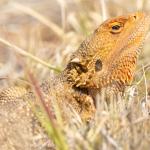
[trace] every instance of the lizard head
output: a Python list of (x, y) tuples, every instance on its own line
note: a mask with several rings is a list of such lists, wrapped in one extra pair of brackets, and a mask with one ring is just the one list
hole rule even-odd
[(76, 52), (72, 56), (70, 60), (66, 69), (68, 70), (67, 77), (68, 81), (72, 82), (75, 87), (86, 88), (94, 88), (98, 89), (104, 87), (114, 84), (119, 88), (128, 84), (132, 81), (137, 58), (143, 43), (144, 39), (149, 28), (150, 20), (149, 16), (142, 12), (138, 12), (124, 16), (121, 16), (107, 20), (103, 23), (84, 41), (82, 43)]

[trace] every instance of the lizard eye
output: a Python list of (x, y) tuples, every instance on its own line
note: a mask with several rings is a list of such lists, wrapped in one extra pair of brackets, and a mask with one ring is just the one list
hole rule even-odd
[(95, 64), (95, 69), (96, 71), (100, 71), (102, 68), (102, 61), (99, 59), (98, 59)]
[(119, 30), (121, 26), (119, 25), (114, 25), (113, 27), (112, 25), (112, 30)]
[(123, 25), (119, 22), (115, 22), (111, 24), (111, 31), (110, 32), (114, 34), (120, 33), (123, 27)]

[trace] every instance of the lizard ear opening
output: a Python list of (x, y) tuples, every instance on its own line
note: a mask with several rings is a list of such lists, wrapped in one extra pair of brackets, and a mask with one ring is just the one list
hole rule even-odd
[(96, 59), (95, 66), (95, 70), (96, 72), (102, 70), (102, 62), (99, 58), (97, 61)]

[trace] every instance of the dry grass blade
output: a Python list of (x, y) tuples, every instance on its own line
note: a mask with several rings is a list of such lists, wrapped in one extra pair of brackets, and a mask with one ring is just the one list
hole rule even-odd
[(7, 79), (7, 77), (0, 77), (0, 80)]
[(44, 99), (44, 97), (37, 82), (30, 71), (28, 71), (28, 75), (31, 82), (36, 95), (37, 95), (37, 100), (35, 104), (34, 103), (29, 101), (30, 106), (31, 104), (32, 109), (35, 114), (48, 135), (50, 139), (52, 139), (55, 144), (57, 148), (57, 149), (68, 150), (68, 145), (67, 145), (65, 137), (61, 130), (62, 128), (58, 126), (58, 125), (54, 119), (53, 113), (47, 105)]
[(32, 74), (28, 71), (29, 78), (33, 86), (34, 90), (36, 93), (40, 101), (40, 106), (41, 104), (47, 114), (52, 124), (54, 125), (53, 118), (54, 120), (52, 113), (52, 111), (50, 111), (50, 108), (48, 108), (45, 102), (42, 94), (40, 90), (40, 88)]
[(102, 19), (103, 21), (107, 19), (108, 18), (108, 14), (106, 5), (106, 1), (104, 0), (100, 0), (101, 7), (102, 11), (101, 14), (102, 12)]
[(44, 66), (48, 67), (48, 68), (57, 72), (60, 72), (60, 69), (57, 68), (52, 66), (44, 61), (33, 55), (20, 48), (13, 44), (12, 44), (4, 39), (0, 38), (0, 42), (4, 44), (13, 49), (13, 50), (21, 55), (31, 59), (38, 63), (42, 64)]
[(105, 137), (108, 142), (109, 143), (117, 150), (122, 150), (122, 149), (114, 139), (109, 135), (105, 129), (104, 128), (101, 132), (101, 134)]
[(63, 0), (57, 0), (60, 6), (61, 10), (61, 14), (62, 26), (63, 30), (65, 30), (66, 24), (66, 2)]
[(144, 5), (145, 0), (137, 0), (136, 4), (137, 6), (137, 10), (142, 10)]
[(147, 91), (148, 87), (147, 86), (147, 82), (145, 72), (144, 67), (142, 67), (143, 69), (144, 82), (145, 86), (145, 98), (147, 102), (148, 96), (148, 92)]
[(30, 8), (26, 6), (24, 6), (18, 3), (14, 2), (13, 1), (12, 6), (21, 11), (35, 18), (45, 25), (49, 27), (56, 35), (62, 38), (64, 37), (64, 33), (63, 30), (54, 23), (49, 20), (37, 12)]

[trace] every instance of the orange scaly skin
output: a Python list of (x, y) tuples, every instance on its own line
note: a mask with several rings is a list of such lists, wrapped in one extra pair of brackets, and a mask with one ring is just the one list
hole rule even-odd
[[(56, 99), (62, 113), (65, 121), (70, 121), (70, 114), (68, 108), (69, 104), (77, 113), (81, 118), (81, 119), (86, 121), (92, 118), (95, 112), (94, 97), (95, 99), (96, 94), (101, 92), (105, 88), (109, 89), (110, 93), (123, 91), (126, 85), (128, 85), (132, 81), (137, 59), (140, 50), (145, 37), (147, 33), (149, 28), (150, 20), (149, 16), (142, 12), (138, 12), (133, 14), (122, 16), (107, 20), (96, 29), (94, 33), (89, 36), (80, 46), (76, 52), (72, 55), (70, 60), (67, 66), (64, 71), (54, 78), (45, 82), (41, 86), (41, 91), (44, 96), (45, 101), (52, 106), (52, 101)], [(0, 134), (0, 141), (5, 141), (5, 146), (9, 145), (10, 141), (16, 147), (20, 144), (25, 141), (27, 146), (23, 149), (38, 149), (40, 146), (33, 148), (31, 143), (35, 143), (34, 138), (30, 139), (26, 135), (35, 136), (35, 134), (32, 130), (33, 126), (40, 132), (40, 136), (44, 137), (45, 133), (41, 129), (37, 122), (34, 118), (34, 115), (30, 109), (27, 104), (26, 99), (33, 100), (37, 98), (32, 90), (26, 93), (24, 89), (12, 88), (11, 89), (5, 90), (0, 93), (0, 110), (1, 118), (0, 123), (1, 129), (5, 129), (7, 132), (7, 134)], [(18, 143), (18, 139), (19, 135), (21, 138), (20, 143)], [(9, 124), (12, 128), (10, 130)], [(22, 94), (19, 93), (22, 91)]]
[[(77, 51), (73, 54), (71, 59), (69, 63), (70, 67), (67, 71), (68, 79), (75, 87), (85, 88), (92, 89), (99, 89), (100, 90), (105, 87), (113, 87), (114, 91), (123, 91), (125, 86), (125, 85), (129, 85), (132, 81), (136, 65), (136, 62), (146, 34), (147, 34), (149, 27), (150, 19), (146, 14), (139, 12), (125, 16), (122, 16), (107, 20), (86, 40), (82, 43)], [(115, 26), (120, 26), (120, 28), (116, 30)]]

